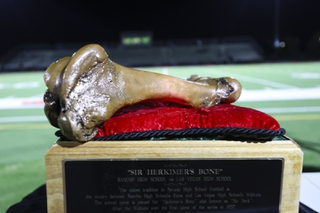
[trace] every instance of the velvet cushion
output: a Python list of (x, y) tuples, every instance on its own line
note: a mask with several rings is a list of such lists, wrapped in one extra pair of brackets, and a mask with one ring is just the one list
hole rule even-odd
[(123, 140), (130, 139), (150, 139), (150, 137), (163, 136), (170, 135), (171, 138), (181, 136), (190, 136), (194, 135), (201, 136), (212, 136), (223, 135), (243, 137), (248, 138), (252, 137), (257, 139), (274, 137), (276, 135), (284, 135), (285, 131), (281, 129), (279, 124), (272, 116), (257, 110), (251, 108), (247, 108), (229, 104), (223, 104), (210, 107), (193, 108), (171, 102), (152, 101), (141, 103), (123, 108), (101, 126), (94, 140), (112, 140), (119, 139), (122, 135)]

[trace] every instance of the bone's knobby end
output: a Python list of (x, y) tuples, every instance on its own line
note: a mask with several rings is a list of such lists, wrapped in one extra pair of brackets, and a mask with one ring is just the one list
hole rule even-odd
[(46, 70), (43, 77), (44, 81), (50, 92), (53, 92), (55, 88), (60, 86), (60, 79), (62, 76), (60, 75), (62, 75), (65, 68), (69, 62), (71, 58), (70, 56), (66, 56), (68, 57), (64, 57), (56, 61), (49, 65), (49, 66)]
[(84, 131), (84, 127), (80, 117), (75, 112), (71, 111), (67, 111), (65, 112), (61, 112), (57, 120), (60, 130), (63, 135), (70, 140), (81, 142), (86, 142), (93, 138), (95, 136), (96, 132), (92, 130), (91, 134), (86, 134)]
[(232, 77), (225, 77), (225, 79), (227, 82), (229, 89), (230, 93), (227, 98), (222, 98), (220, 103), (232, 103), (238, 100), (241, 94), (242, 90), (242, 86), (240, 82), (236, 79)]

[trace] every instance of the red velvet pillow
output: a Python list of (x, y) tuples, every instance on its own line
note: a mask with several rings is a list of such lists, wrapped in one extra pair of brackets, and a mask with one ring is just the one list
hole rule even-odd
[(186, 137), (192, 137), (190, 138), (201, 137), (219, 139), (233, 138), (234, 137), (258, 139), (270, 139), (275, 136), (284, 135), (285, 132), (274, 118), (267, 114), (254, 109), (228, 104), (223, 104), (210, 107), (192, 108), (182, 105), (170, 102), (153, 101), (155, 102), (145, 102), (123, 108), (101, 126), (94, 140), (137, 140), (155, 138), (168, 139)]

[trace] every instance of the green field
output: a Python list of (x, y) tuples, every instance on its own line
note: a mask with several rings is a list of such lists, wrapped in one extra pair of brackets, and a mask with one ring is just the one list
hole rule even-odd
[[(257, 109), (265, 112), (276, 118), (282, 127), (286, 129), (287, 135), (299, 143), (304, 153), (304, 171), (320, 171), (320, 62), (310, 62), (308, 63), (286, 63), (264, 64), (229, 65), (186, 66), (176, 67), (150, 67), (141, 69), (162, 73), (185, 78), (192, 74), (215, 77), (232, 76), (238, 79), (243, 86), (243, 93), (236, 105), (244, 106)], [(43, 94), (46, 89), (43, 80), (43, 72), (26, 72), (22, 73), (0, 74), (0, 180), (0, 212), (4, 212), (11, 205), (18, 202), (26, 195), (41, 185), (45, 183), (45, 172), (44, 157), (46, 152), (57, 139), (54, 135), (56, 129), (50, 126), (43, 113), (42, 98)]]

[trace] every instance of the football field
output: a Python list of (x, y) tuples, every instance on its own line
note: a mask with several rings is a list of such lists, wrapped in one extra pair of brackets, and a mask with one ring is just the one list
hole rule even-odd
[[(304, 153), (304, 171), (320, 171), (320, 62), (297, 63), (273, 63), (230, 65), (178, 66), (180, 67), (148, 67), (140, 69), (186, 78), (192, 74), (214, 77), (232, 76), (240, 81), (243, 87), (243, 91), (239, 100), (233, 104), (257, 109), (273, 116), (286, 131), (286, 135), (295, 140), (301, 147)], [(43, 72), (21, 72), (17, 73), (0, 73), (0, 189), (0, 212), (4, 212), (12, 204), (18, 202), (26, 195), (41, 185), (45, 183), (45, 172), (44, 157), (46, 152), (57, 139), (54, 134), (57, 129), (51, 126), (44, 115), (42, 98), (46, 88), (43, 81)]]

